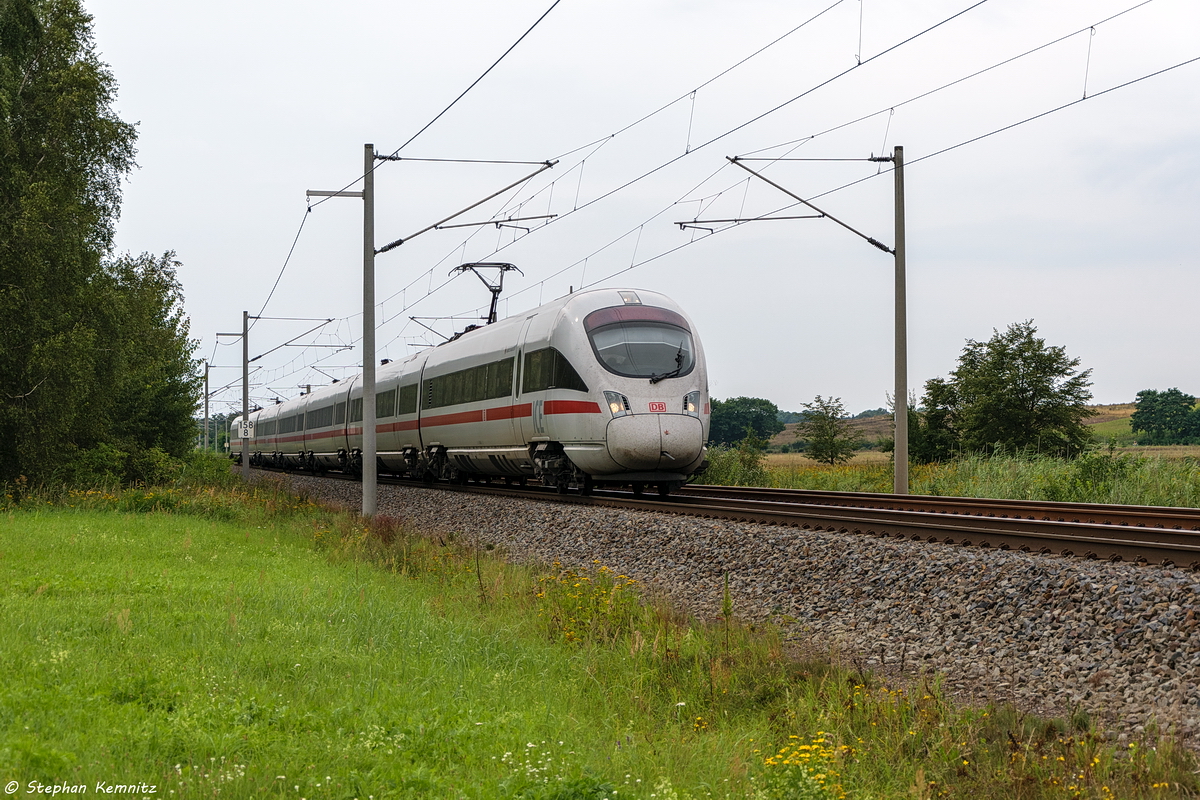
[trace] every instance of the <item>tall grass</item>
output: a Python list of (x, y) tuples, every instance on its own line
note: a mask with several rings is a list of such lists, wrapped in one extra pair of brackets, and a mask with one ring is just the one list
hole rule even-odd
[[(910, 489), (913, 494), (1159, 506), (1200, 507), (1200, 459), (1187, 458), (1172, 460), (1098, 450), (1069, 461), (1051, 457), (967, 456), (942, 464), (914, 465), (910, 468)], [(834, 467), (817, 464), (769, 466), (761, 454), (746, 448), (713, 448), (710, 452), (711, 465), (701, 478), (706, 483), (834, 491), (891, 492), (893, 481), (891, 464), (853, 464)]]

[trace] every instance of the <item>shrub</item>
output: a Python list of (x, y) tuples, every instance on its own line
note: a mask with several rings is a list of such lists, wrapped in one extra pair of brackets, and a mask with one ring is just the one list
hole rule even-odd
[(749, 436), (732, 447), (717, 445), (710, 447), (707, 458), (709, 465), (703, 475), (704, 482), (715, 485), (757, 486), (772, 486), (770, 473), (766, 466), (763, 440)]

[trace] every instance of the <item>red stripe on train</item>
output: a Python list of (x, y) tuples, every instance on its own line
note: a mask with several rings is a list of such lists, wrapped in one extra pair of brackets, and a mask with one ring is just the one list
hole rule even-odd
[(591, 401), (561, 400), (546, 400), (544, 406), (544, 410), (545, 414), (567, 414), (590, 413), (602, 413), (599, 404)]
[[(418, 428), (532, 417), (532, 403), (526, 403), (480, 410), (422, 417), (419, 421), (413, 420), (385, 424), (377, 426), (377, 433), (385, 433), (414, 430)], [(601, 413), (600, 404), (590, 401), (564, 400), (549, 400), (544, 402), (544, 413), (548, 415), (560, 414)], [(343, 431), (332, 431), (292, 436), (267, 437), (264, 444), (275, 444), (363, 435), (361, 427), (351, 427)]]
[(484, 412), (480, 410), (424, 417), (420, 421), (421, 428), (430, 427), (478, 422), (484, 421)]
[(521, 404), (487, 409), (485, 412), (485, 419), (489, 421), (496, 420), (532, 417), (532, 403)]

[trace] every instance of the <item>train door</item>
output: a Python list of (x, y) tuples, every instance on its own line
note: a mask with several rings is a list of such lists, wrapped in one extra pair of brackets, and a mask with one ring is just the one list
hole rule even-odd
[(362, 429), (362, 378), (360, 374), (349, 380), (344, 397), (346, 403), (345, 420), (345, 445), (347, 453), (361, 449), (363, 440)]
[(516, 360), (514, 398), (514, 407), (520, 411), (513, 419), (515, 441), (526, 444), (545, 436), (544, 411), (544, 399), (540, 397), (540, 392), (527, 395), (523, 392), (524, 372), (524, 355), (530, 348), (530, 331), (534, 326), (535, 318), (539, 316), (535, 313), (526, 318), (518, 342)]
[[(513, 345), (505, 350), (505, 355), (513, 359), (512, 391), (504, 407), (493, 409), (498, 418), (504, 418), (503, 433), (503, 440), (508, 447), (519, 448), (523, 446), (525, 441), (522, 429), (522, 421), (530, 414), (529, 404), (521, 397), (522, 345), (530, 320), (526, 318)], [(489, 409), (487, 413), (489, 421), (492, 417), (493, 410)]]
[(349, 421), (351, 401), (350, 403), (350, 394), (359, 378), (355, 377), (346, 381), (344, 389), (338, 392), (334, 410), (334, 422), (336, 435), (333, 441), (332, 449), (336, 452), (343, 451), (348, 454), (352, 449), (349, 439), (349, 433), (350, 425)]

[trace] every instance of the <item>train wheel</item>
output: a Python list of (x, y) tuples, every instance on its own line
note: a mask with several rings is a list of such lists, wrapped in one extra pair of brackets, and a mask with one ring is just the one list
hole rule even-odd
[(666, 483), (657, 484), (657, 491), (659, 496), (664, 498), (669, 495), (671, 489), (670, 484)]
[(594, 484), (592, 476), (588, 475), (585, 475), (580, 489), (580, 495), (586, 497), (591, 496), (594, 488)]
[(643, 495), (645, 490), (644, 484), (640, 483), (632, 483), (632, 491), (634, 495), (639, 497)]

